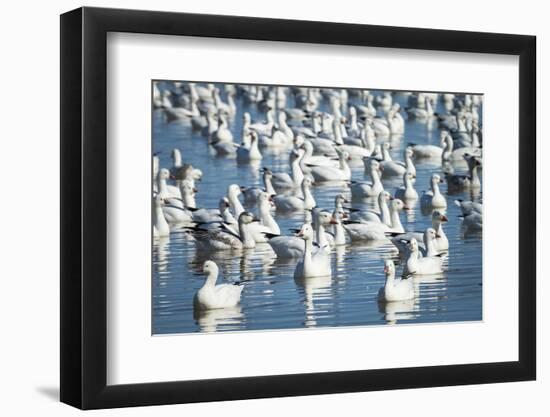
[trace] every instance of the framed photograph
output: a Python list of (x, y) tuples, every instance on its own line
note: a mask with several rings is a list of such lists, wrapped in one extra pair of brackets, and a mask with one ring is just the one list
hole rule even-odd
[(92, 8), (84, 7), (61, 15), (61, 401), (85, 409), (534, 380), (536, 376), (536, 244), (535, 37), (531, 36), (242, 17)]

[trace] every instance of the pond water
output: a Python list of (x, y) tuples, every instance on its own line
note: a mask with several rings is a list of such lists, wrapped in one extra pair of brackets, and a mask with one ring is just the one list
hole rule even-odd
[[(296, 281), (293, 274), (297, 260), (279, 261), (267, 243), (238, 255), (222, 252), (198, 252), (193, 238), (183, 230), (174, 230), (169, 238), (153, 239), (152, 314), (152, 334), (167, 334), (222, 331), (259, 330), (466, 321), (482, 320), (482, 233), (465, 234), (461, 224), (459, 208), (452, 201), (458, 199), (482, 201), (482, 193), (472, 196), (469, 192), (447, 195), (446, 183), (441, 185), (448, 202), (447, 216), (449, 221), (443, 225), (450, 243), (449, 254), (445, 261), (445, 272), (439, 275), (413, 279), (417, 296), (410, 301), (383, 304), (378, 302), (377, 293), (384, 283), (383, 260), (397, 255), (392, 245), (349, 244), (332, 250), (332, 276)], [(193, 131), (190, 124), (178, 121), (167, 123), (161, 110), (153, 110), (153, 152), (159, 152), (161, 167), (171, 167), (170, 150), (180, 148), (184, 161), (203, 170), (203, 180), (197, 184), (199, 191), (196, 196), (198, 207), (215, 208), (231, 183), (247, 186), (261, 185), (260, 167), (265, 166), (276, 172), (289, 171), (288, 152), (276, 154), (265, 153), (260, 165), (240, 165), (233, 159), (216, 157), (209, 150), (206, 138)], [(214, 260), (220, 268), (219, 282), (245, 281), (240, 305), (236, 308), (193, 312), (193, 295), (205, 283), (201, 265), (208, 259)], [(392, 157), (401, 161), (404, 147), (408, 142), (440, 144), (438, 125), (406, 120), (405, 136), (392, 139)], [(349, 196), (349, 188), (341, 185), (322, 185), (312, 188), (318, 207), (333, 211), (335, 194), (342, 192)], [(422, 213), (418, 202), (413, 208), (401, 213), (402, 222), (406, 230), (422, 231), (431, 226), (431, 215)], [(264, 120), (266, 115), (237, 97), (237, 113), (230, 127), (235, 138), (241, 138), (242, 113), (248, 111), (254, 120)], [(440, 172), (441, 167), (417, 162), (417, 175), (415, 187), (419, 193), (429, 188), (429, 178), (433, 172)], [(300, 227), (303, 222), (303, 213), (289, 216), (275, 215), (283, 234), (290, 234), (289, 229)], [(360, 162), (352, 167), (354, 180), (364, 180), (364, 165)], [(386, 190), (392, 193), (402, 180), (383, 181)], [(394, 100), (406, 107), (406, 95), (394, 94)], [(350, 203), (354, 208), (366, 208), (368, 203)], [(322, 101), (319, 110), (328, 110), (328, 102)], [(436, 111), (444, 113), (439, 102)], [(402, 267), (396, 266), (399, 275)]]

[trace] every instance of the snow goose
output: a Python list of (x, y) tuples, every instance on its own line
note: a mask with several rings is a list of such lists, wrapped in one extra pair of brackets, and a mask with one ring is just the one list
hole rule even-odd
[(466, 216), (473, 213), (474, 212), (481, 214), (483, 213), (483, 208), (481, 203), (472, 201), (466, 201), (462, 200), (458, 199), (460, 200), (455, 200), (455, 205), (459, 207), (461, 210), (463, 216)]
[(379, 300), (385, 302), (391, 302), (409, 300), (414, 298), (414, 287), (412, 279), (395, 279), (395, 263), (391, 260), (386, 260), (384, 270), (386, 277), (384, 286), (379, 290), (378, 297)]
[(441, 193), (439, 188), (439, 184), (444, 182), (443, 181), (438, 174), (432, 174), (430, 181), (430, 190), (423, 192), (421, 199), (421, 207), (424, 209), (434, 209), (432, 208), (444, 209), (448, 206), (445, 197)]
[(170, 228), (168, 223), (166, 219), (162, 208), (162, 204), (163, 200), (160, 194), (157, 194), (154, 200), (155, 204), (154, 216), (153, 221), (153, 235), (156, 237), (164, 237), (169, 236), (170, 232)]
[(242, 212), (238, 219), (238, 233), (234, 233), (230, 228), (224, 226), (222, 222), (222, 228), (207, 229), (197, 226), (193, 228), (186, 228), (195, 239), (198, 248), (203, 250), (214, 251), (233, 250), (252, 249), (257, 245), (249, 229), (249, 224), (260, 221), (252, 215), (252, 213), (246, 212)]
[(402, 233), (404, 229), (399, 217), (399, 212), (403, 209), (404, 205), (402, 201), (395, 199), (390, 202), (390, 213), (392, 225), (391, 227), (383, 223), (370, 221), (356, 222), (344, 222), (344, 228), (348, 233), (352, 241), (376, 241), (387, 240), (387, 233), (397, 232)]
[(209, 139), (210, 144), (214, 146), (218, 145), (222, 143), (233, 143), (233, 134), (229, 128), (226, 116), (222, 112), (218, 112), (218, 125), (217, 130), (213, 132), (210, 136), (210, 141)]
[(287, 125), (286, 118), (286, 113), (282, 112), (279, 112), (278, 117), (278, 127), (273, 127), (271, 135), (260, 135), (260, 145), (264, 147), (280, 149), (283, 148), (288, 148), (292, 147), (294, 137), (294, 133), (291, 128)]
[(275, 124), (274, 121), (274, 114), (272, 109), (269, 109), (266, 114), (266, 122), (260, 122), (252, 123), (250, 118), (250, 114), (247, 112), (244, 113), (244, 122), (243, 127), (246, 127), (251, 130), (255, 131), (258, 135), (262, 135), (271, 136), (272, 134), (273, 128)]
[(433, 105), (432, 100), (426, 97), (425, 102), (425, 108), (414, 107), (412, 108), (406, 108), (405, 110), (410, 120), (415, 120), (424, 121), (428, 120), (434, 116)]
[(464, 146), (457, 148), (454, 143), (453, 139), (451, 135), (448, 131), (442, 131), (442, 143), (448, 142), (447, 147), (446, 145), (442, 157), (442, 162), (448, 161), (453, 162), (462, 161), (466, 155), (470, 155), (477, 156), (481, 157), (482, 151), (479, 145), (475, 146)]
[(350, 220), (355, 221), (361, 222), (366, 221), (370, 221), (379, 222), (391, 227), (391, 218), (387, 202), (394, 198), (392, 198), (389, 192), (384, 190), (379, 193), (377, 200), (378, 206), (380, 213), (370, 210), (364, 210), (352, 212), (350, 216)]
[(301, 163), (302, 170), (306, 169), (309, 173), (311, 166), (326, 167), (332, 167), (336, 168), (339, 167), (339, 161), (329, 157), (322, 155), (313, 155), (314, 151), (314, 148), (312, 144), (309, 140), (305, 140), (302, 136), (297, 136), (295, 141), (295, 145), (304, 149), (305, 151), (304, 157), (302, 158)]
[(208, 260), (203, 264), (203, 271), (206, 276), (205, 284), (198, 290), (194, 297), (194, 308), (198, 310), (203, 310), (227, 308), (235, 307), (240, 301), (241, 295), (244, 288), (241, 283), (235, 284), (222, 284), (216, 285), (219, 272), (219, 268), (215, 262)]
[[(279, 236), (267, 234), (265, 235), (269, 238), (268, 243), (276, 254), (278, 258), (282, 259), (299, 258), (303, 256), (304, 250), (304, 243), (302, 239), (296, 235), (292, 236)], [(330, 251), (330, 247), (328, 243), (328, 238), (322, 235), (323, 239), (322, 243), (323, 247), (320, 246), (319, 242), (315, 242), (314, 250), (321, 250)], [(322, 226), (324, 227), (328, 225), (326, 216), (320, 216), (316, 219), (315, 228)], [(306, 210), (307, 216), (305, 223), (312, 225), (311, 210)], [(329, 223), (331, 219), (329, 216)], [(315, 236), (319, 234), (316, 232)]]
[(413, 237), (408, 245), (409, 249), (409, 255), (403, 271), (404, 276), (411, 275), (428, 275), (437, 274), (443, 272), (442, 266), (443, 262), (443, 258), (440, 256), (427, 256), (423, 257), (419, 256), (419, 249), (417, 240)]
[(472, 211), (471, 213), (465, 216), (461, 216), (463, 219), (462, 225), (466, 232), (472, 232), (481, 231), (483, 228), (483, 215), (476, 211)]
[(365, 182), (361, 182), (351, 181), (351, 187), (352, 200), (361, 199), (378, 196), (381, 191), (383, 191), (383, 186), (380, 180), (380, 167), (378, 161), (368, 158), (364, 159), (365, 166), (365, 170), (371, 178), (372, 182), (369, 183)]
[(301, 149), (294, 149), (290, 152), (290, 156), (291, 174), (285, 173), (273, 173), (272, 180), (272, 184), (276, 191), (284, 190), (295, 189), (300, 187), (304, 178), (304, 175), (300, 166), (301, 159), (302, 159), (305, 153), (305, 149), (299, 148)]
[(165, 107), (164, 110), (167, 122), (170, 122), (178, 120), (182, 120), (187, 121), (192, 118), (200, 116), (200, 113), (197, 104), (196, 100), (191, 100), (191, 108), (189, 109), (182, 107)]
[(195, 226), (199, 227), (202, 229), (210, 229), (229, 228), (233, 233), (238, 233), (238, 222), (232, 214), (230, 210), (228, 198), (224, 197), (220, 199), (218, 207), (219, 213), (213, 213), (210, 220), (206, 222), (197, 222)]
[(301, 228), (297, 236), (302, 238), (305, 242), (305, 247), (302, 260), (297, 264), (294, 273), (294, 278), (308, 278), (331, 275), (331, 261), (330, 254), (323, 250), (319, 250), (313, 251), (313, 241), (314, 235), (312, 226), (309, 224), (304, 224)]
[(166, 199), (170, 199), (170, 203), (178, 206), (183, 207), (182, 198), (181, 192), (179, 187), (167, 184), (167, 181), (170, 177), (169, 169), (161, 168), (157, 176), (157, 189), (162, 198)]
[(347, 242), (346, 236), (346, 232), (342, 224), (344, 212), (342, 209), (335, 208), (332, 214), (332, 218), (330, 222), (333, 226), (333, 232), (332, 236), (333, 236), (332, 242), (333, 246), (341, 246), (346, 244)]
[(448, 186), (448, 190), (452, 192), (459, 191), (466, 189), (479, 189), (481, 186), (481, 182), (478, 173), (478, 169), (481, 165), (480, 159), (475, 156), (465, 154), (464, 157), (467, 163), (469, 172), (468, 175), (464, 175), (456, 174), (445, 173), (445, 179)]
[(248, 206), (252, 206), (256, 205), (259, 194), (264, 191), (271, 196), (273, 196), (277, 194), (273, 186), (271, 181), (273, 177), (273, 174), (269, 168), (264, 167), (261, 170), (264, 187), (263, 189), (259, 187), (249, 187), (244, 189), (243, 193), (245, 202)]
[(311, 166), (311, 173), (315, 180), (319, 182), (340, 181), (347, 181), (351, 180), (351, 170), (348, 164), (348, 160), (350, 159), (349, 153), (347, 151), (343, 151), (337, 150), (339, 157), (339, 166), (338, 168), (327, 166), (322, 167), (316, 166)]
[(239, 146), (237, 149), (237, 162), (242, 164), (244, 163), (248, 163), (252, 161), (259, 161), (262, 159), (262, 155), (258, 147), (258, 136), (256, 132), (252, 131), (250, 134), (250, 146)]
[(452, 145), (449, 140), (441, 139), (441, 142), (443, 147), (429, 144), (423, 145), (413, 144), (415, 143), (409, 143), (409, 145), (413, 150), (413, 154), (416, 159), (437, 159), (442, 160), (444, 153), (448, 153), (452, 151)]
[(406, 203), (407, 207), (414, 205), (419, 196), (413, 185), (413, 178), (414, 180), (413, 174), (409, 172), (405, 172), (403, 175), (403, 181), (404, 185), (395, 191), (395, 198), (400, 199)]
[[(437, 210), (434, 210), (431, 219), (432, 224), (431, 228), (435, 231), (435, 239), (433, 242), (434, 254), (440, 254), (448, 251), (449, 247), (449, 243), (442, 224), (448, 221), (447, 217)], [(424, 236), (425, 232), (408, 232), (404, 233), (391, 233), (391, 241), (397, 248), (402, 256), (408, 255), (408, 245), (413, 237), (416, 239), (422, 249), (426, 250), (425, 240)], [(423, 242), (421, 247), (419, 242)]]
[(245, 211), (243, 206), (238, 197), (242, 194), (242, 189), (239, 185), (235, 184), (228, 185), (227, 194), (227, 198), (232, 209), (235, 214), (235, 216), (239, 217)]
[(258, 199), (258, 203), (259, 222), (250, 224), (249, 229), (256, 243), (264, 243), (268, 242), (268, 235), (280, 235), (281, 231), (277, 223), (271, 213), (271, 196), (265, 192), (260, 192)]
[(297, 197), (299, 196), (278, 194), (272, 198), (278, 211), (285, 212), (297, 211), (311, 209), (317, 205), (310, 189), (314, 181), (309, 176), (303, 179), (301, 188), (303, 197)]
[(413, 152), (410, 147), (406, 147), (404, 151), (404, 162), (397, 161), (393, 161), (389, 153), (389, 149), (390, 145), (387, 142), (382, 145), (382, 155), (383, 159), (380, 163), (382, 170), (382, 178), (388, 178), (398, 176), (402, 177), (405, 173), (410, 172), (413, 176), (413, 180), (416, 175), (416, 169), (412, 160)]

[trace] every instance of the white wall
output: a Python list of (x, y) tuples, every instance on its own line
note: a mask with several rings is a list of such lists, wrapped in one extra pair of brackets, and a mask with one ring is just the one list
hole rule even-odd
[[(82, 5), (76, 1), (63, 0), (50, 5), (45, 2), (5, 2), (2, 13), (0, 70), (3, 82), (0, 95), (2, 193), (0, 233), (2, 237), (0, 314), (2, 326), (2, 342), (0, 346), (0, 407), (3, 415), (41, 414), (72, 415), (77, 411), (57, 402), (58, 384), (58, 352), (59, 192), (58, 188), (59, 78), (59, 14)], [(542, 95), (550, 95), (548, 82), (540, 77), (544, 68), (548, 74), (550, 28), (542, 2), (526, 0), (508, 5), (466, 0), (450, 4), (439, 1), (412, 1), (402, 0), (371, 2), (344, 0), (333, 2), (319, 0), (308, 5), (295, 1), (206, 0), (191, 2), (160, 0), (88, 1), (89, 6), (117, 7), (320, 20), (389, 25), (534, 34), (538, 36), (539, 139), (549, 134), (548, 127), (542, 132), (543, 121)], [(456, 416), (490, 414), (514, 415), (548, 409), (547, 394), (550, 388), (547, 356), (550, 332), (548, 328), (549, 307), (540, 302), (549, 295), (549, 286), (542, 268), (539, 278), (539, 378), (537, 382), (295, 398), (103, 411), (98, 415), (177, 415), (194, 413), (206, 416), (222, 413), (226, 415), (280, 415), (285, 413), (308, 412), (320, 415), (380, 413), (430, 416), (435, 415)], [(539, 213), (547, 206), (548, 200), (541, 185), (548, 176), (548, 169), (539, 169)], [(539, 236), (544, 236), (550, 224), (539, 216)], [(539, 259), (548, 246), (539, 238)]]

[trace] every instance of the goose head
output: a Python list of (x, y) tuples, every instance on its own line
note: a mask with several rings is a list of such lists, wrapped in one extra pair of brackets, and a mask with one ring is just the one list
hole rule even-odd
[(391, 200), (390, 205), (390, 209), (393, 211), (398, 212), (404, 209), (405, 205), (404, 204), (400, 199), (395, 198)]
[(317, 214), (317, 219), (321, 225), (326, 226), (330, 224), (334, 224), (332, 221), (332, 213), (330, 213), (326, 211), (319, 211)]
[(434, 189), (439, 186), (439, 184), (444, 182), (440, 176), (438, 174), (434, 173), (431, 177), (431, 181), (432, 189)]
[(219, 269), (217, 265), (214, 261), (208, 260), (204, 262), (203, 267), (203, 272), (206, 276), (210, 276), (214, 275), (217, 276), (218, 274)]
[(272, 198), (270, 194), (266, 192), (262, 191), (258, 194), (257, 200), (258, 206), (261, 207), (264, 205), (269, 206), (272, 200)]
[(161, 168), (158, 174), (158, 178), (162, 180), (166, 180), (170, 178), (170, 173), (168, 169), (164, 168)]
[(378, 196), (378, 200), (379, 206), (381, 206), (385, 204), (392, 199), (393, 199), (390, 193), (385, 190), (384, 190), (380, 192)]
[(313, 229), (311, 225), (306, 223), (302, 226), (300, 230), (297, 234), (297, 237), (301, 237), (304, 240), (312, 240), (313, 238)]
[(228, 187), (227, 196), (230, 198), (238, 198), (238, 197), (242, 192), (242, 190), (240, 186), (236, 184), (232, 184)]
[(404, 153), (405, 159), (410, 158), (412, 158), (414, 153), (412, 148), (409, 146), (408, 145), (405, 149)]
[(302, 182), (302, 189), (304, 192), (307, 188), (307, 191), (314, 183), (313, 179), (311, 177), (307, 176), (306, 176)]
[(246, 112), (243, 115), (243, 125), (245, 125), (245, 126), (251, 123), (251, 118), (250, 113)]
[(447, 216), (446, 216), (438, 210), (434, 210), (432, 214), (432, 223), (434, 223), (447, 222), (448, 220)]
[(416, 239), (416, 238), (413, 237), (408, 244), (409, 249), (412, 253), (416, 253), (418, 250), (418, 243)]
[(384, 264), (384, 272), (386, 275), (387, 276), (393, 276), (395, 273), (395, 265), (393, 261), (391, 260), (386, 260)]
[(230, 205), (228, 199), (225, 197), (224, 197), (220, 199), (219, 202), (218, 206), (220, 213), (222, 213), (230, 207)]
[(353, 106), (352, 105), (349, 109), (349, 114), (350, 118), (355, 118), (357, 114), (356, 108)]
[(431, 228), (428, 228), (424, 233), (424, 238), (426, 243), (434, 241), (438, 237), (436, 232), (435, 229)]
[(349, 203), (349, 202), (343, 194), (337, 194), (335, 197), (335, 205), (336, 207), (341, 206), (345, 203)]
[(178, 148), (174, 148), (171, 152), (171, 157), (175, 165), (177, 162), (181, 163), (181, 153)]
[(272, 179), (273, 177), (273, 173), (269, 168), (265, 167), (261, 169), (261, 171), (263, 174), (265, 179)]
[(254, 222), (259, 222), (259, 219), (255, 217), (252, 213), (245, 211), (239, 216), (239, 220), (238, 221), (240, 225), (246, 224), (250, 224)]
[(296, 135), (293, 141), (294, 145), (295, 148), (299, 148), (304, 146), (305, 144), (305, 140), (303, 136), (301, 135)]

